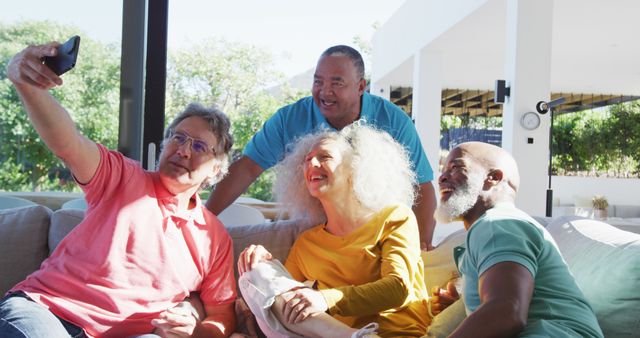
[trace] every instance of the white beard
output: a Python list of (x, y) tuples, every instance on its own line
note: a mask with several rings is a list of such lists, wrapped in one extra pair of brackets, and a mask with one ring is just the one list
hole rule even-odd
[(436, 221), (440, 223), (450, 223), (454, 221), (460, 221), (465, 214), (475, 205), (482, 190), (484, 180), (481, 175), (470, 175), (465, 183), (454, 190), (449, 199), (438, 206), (434, 214)]

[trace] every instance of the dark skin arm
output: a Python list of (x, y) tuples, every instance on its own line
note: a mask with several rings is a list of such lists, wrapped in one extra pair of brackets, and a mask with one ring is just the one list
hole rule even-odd
[(434, 249), (432, 242), (436, 223), (433, 215), (436, 208), (436, 197), (434, 187), (431, 181), (418, 185), (418, 196), (412, 209), (416, 217), (419, 229), (421, 249), (429, 251)]
[(230, 166), (228, 174), (217, 184), (206, 202), (206, 207), (215, 214), (217, 215), (225, 209), (237, 199), (259, 176), (264, 170), (258, 164), (248, 157), (244, 156), (237, 160)]
[(479, 277), (479, 293), (481, 305), (459, 325), (450, 337), (514, 337), (524, 329), (527, 323), (528, 311), (534, 289), (534, 279), (530, 272), (522, 265), (512, 262), (504, 262), (494, 265)]

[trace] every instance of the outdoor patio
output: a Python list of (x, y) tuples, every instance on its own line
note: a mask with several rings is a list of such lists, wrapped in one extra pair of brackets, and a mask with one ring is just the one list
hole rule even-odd
[[(438, 168), (440, 121), (441, 114), (503, 115), (502, 146), (511, 152), (519, 164), (523, 179), (517, 205), (533, 215), (544, 216), (548, 181), (550, 114), (540, 115), (540, 127), (526, 130), (521, 124), (521, 117), (528, 112), (536, 112), (536, 103), (564, 97), (566, 102), (555, 109), (569, 111), (639, 98), (640, 94), (640, 46), (637, 42), (640, 24), (635, 17), (640, 9), (640, 3), (629, 0), (604, 1), (556, 0), (486, 0), (432, 1), (408, 0), (377, 32), (373, 40), (372, 93), (403, 103), (411, 112), (433, 168)], [(640, 180), (584, 177), (566, 177), (554, 176), (551, 180), (554, 207), (557, 212), (578, 212), (588, 206), (581, 202), (596, 195), (605, 195), (612, 206), (629, 206), (632, 211), (620, 217), (610, 212), (611, 217), (640, 218), (640, 202), (637, 198)], [(496, 80), (506, 80), (510, 93), (503, 104), (493, 102)]]

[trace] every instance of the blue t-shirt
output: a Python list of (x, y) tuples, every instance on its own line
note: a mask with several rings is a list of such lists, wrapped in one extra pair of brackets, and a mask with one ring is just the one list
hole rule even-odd
[(470, 227), (465, 242), (465, 247), (454, 248), (454, 256), (463, 279), (463, 299), (468, 313), (475, 311), (481, 304), (478, 289), (479, 276), (496, 264), (503, 262), (515, 262), (525, 267), (534, 278), (534, 289), (529, 309), (526, 329), (518, 336), (561, 337), (603, 337), (602, 333), (594, 313), (575, 281), (550, 234), (527, 214), (508, 203), (502, 203), (489, 210)]
[[(252, 159), (263, 169), (268, 169), (283, 159), (290, 146), (297, 138), (322, 129), (335, 129), (328, 123), (315, 103), (312, 97), (306, 97), (296, 102), (281, 108), (270, 118), (266, 121), (262, 129), (254, 135), (245, 148), (244, 155)], [(418, 134), (413, 123), (407, 114), (394, 104), (380, 97), (371, 95), (365, 92), (362, 97), (360, 119), (375, 127), (388, 133), (408, 150), (419, 183), (424, 183), (433, 180), (433, 172), (422, 147)]]

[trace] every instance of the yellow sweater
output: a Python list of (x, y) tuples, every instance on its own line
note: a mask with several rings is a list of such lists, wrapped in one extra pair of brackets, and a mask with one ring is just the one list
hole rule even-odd
[(326, 231), (323, 224), (316, 226), (302, 233), (292, 247), (285, 265), (288, 270), (295, 279), (300, 281), (315, 280), (329, 306), (329, 313), (337, 319), (354, 328), (358, 328), (374, 321), (380, 325), (378, 334), (383, 337), (419, 337), (424, 335), (431, 320), (428, 314), (427, 305), (428, 293), (424, 285), (423, 263), (420, 254), (418, 226), (412, 210), (406, 206), (394, 205), (385, 208), (373, 216), (370, 221), (346, 236), (335, 236)]

